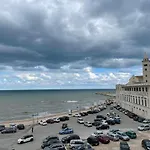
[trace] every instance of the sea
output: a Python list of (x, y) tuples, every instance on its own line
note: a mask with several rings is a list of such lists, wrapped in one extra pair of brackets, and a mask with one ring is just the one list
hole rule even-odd
[(91, 106), (99, 104), (105, 101), (109, 97), (98, 94), (94, 94), (97, 92), (109, 92), (113, 94), (115, 93), (115, 89), (89, 89), (87, 90), (80, 89), (76, 90), (16, 90), (0, 91), (0, 122), (4, 121), (13, 120), (19, 120), (24, 119), (31, 118), (34, 116), (39, 116), (37, 117), (45, 116), (57, 113), (66, 112), (70, 110), (82, 110)]

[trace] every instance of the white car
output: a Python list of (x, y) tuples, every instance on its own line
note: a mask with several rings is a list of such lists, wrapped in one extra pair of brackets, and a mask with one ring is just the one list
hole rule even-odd
[(84, 124), (84, 122), (83, 118), (78, 118), (77, 121), (79, 124)]
[(107, 120), (102, 120), (101, 124), (102, 122), (102, 125), (107, 125), (109, 124), (105, 121)]
[(95, 137), (99, 137), (99, 136), (104, 134), (103, 131), (100, 131), (98, 130), (93, 133), (91, 135)]
[(76, 114), (74, 114), (73, 117), (80, 117), (82, 116), (78, 113)]
[(150, 119), (146, 119), (142, 122), (144, 123), (147, 124), (145, 123), (150, 123)]
[(143, 131), (150, 130), (150, 125), (148, 124), (144, 124), (138, 127), (139, 132), (140, 131)]
[(92, 127), (92, 123), (88, 121), (86, 121), (85, 123), (84, 121), (84, 126), (91, 127)]
[(47, 125), (47, 122), (42, 120), (39, 122), (40, 125), (45, 126)]
[(55, 123), (59, 123), (60, 121), (60, 119), (58, 118), (53, 118), (53, 119)]
[(8, 125), (12, 128), (17, 128), (17, 124), (13, 123), (12, 123)]
[(23, 138), (18, 139), (18, 144), (21, 144), (33, 141), (34, 140), (33, 135), (27, 135), (25, 136), (21, 137)]

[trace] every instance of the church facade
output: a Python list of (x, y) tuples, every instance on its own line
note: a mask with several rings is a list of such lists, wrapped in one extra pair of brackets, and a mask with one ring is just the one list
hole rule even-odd
[(143, 59), (142, 64), (143, 75), (141, 76), (132, 76), (129, 80), (127, 84), (117, 84), (116, 87), (116, 102), (122, 107), (136, 114), (145, 118), (146, 118), (150, 119), (150, 61), (146, 54), (145, 55)]

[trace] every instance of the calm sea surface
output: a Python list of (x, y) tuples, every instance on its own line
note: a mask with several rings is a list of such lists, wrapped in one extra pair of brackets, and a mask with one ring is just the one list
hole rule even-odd
[(108, 97), (104, 96), (95, 94), (95, 92), (110, 92), (115, 93), (115, 90), (23, 90), (25, 91), (22, 90), (18, 91), (0, 91), (0, 121), (9, 120), (23, 119), (27, 118), (32, 117), (33, 114), (40, 116), (43, 116), (48, 114), (52, 114), (60, 112), (67, 112), (69, 108), (70, 109), (79, 109), (93, 105), (95, 103), (99, 103), (104, 101)]

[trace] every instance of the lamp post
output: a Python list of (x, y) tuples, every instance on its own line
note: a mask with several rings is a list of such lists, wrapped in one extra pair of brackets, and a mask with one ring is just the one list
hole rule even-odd
[(36, 115), (32, 114), (32, 124), (34, 127), (34, 116)]

